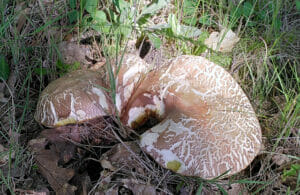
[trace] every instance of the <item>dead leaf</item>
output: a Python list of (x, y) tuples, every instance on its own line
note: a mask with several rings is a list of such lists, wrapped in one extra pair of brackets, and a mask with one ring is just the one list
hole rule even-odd
[(90, 70), (97, 70), (104, 66), (106, 62), (104, 58), (103, 61), (97, 62), (89, 67)]
[(122, 182), (123, 182), (125, 187), (131, 190), (134, 195), (147, 195), (162, 194), (156, 191), (156, 187), (152, 185), (148, 184), (143, 184), (137, 180), (133, 179), (123, 179)]
[(280, 166), (287, 163), (291, 161), (291, 160), (287, 155), (283, 154), (276, 154), (272, 156), (272, 160), (276, 165)]
[(59, 44), (59, 50), (61, 54), (62, 59), (65, 64), (74, 64), (75, 62), (79, 62), (82, 66), (83, 68), (87, 68), (92, 62), (93, 57), (92, 54), (92, 50), (91, 46), (78, 44), (74, 42), (68, 42), (64, 41)]
[(50, 149), (46, 149), (46, 144), (47, 146), (48, 142), (45, 138), (38, 138), (40, 139), (35, 139), (30, 141), (29, 144), (30, 149), (35, 153), (35, 157), (36, 163), (41, 173), (47, 180), (50, 185), (57, 194), (75, 194), (76, 187), (75, 186), (71, 186), (68, 182), (74, 175), (75, 173), (73, 169), (69, 169), (60, 167), (58, 166), (58, 162), (60, 158), (58, 153), (57, 153), (55, 148), (54, 145), (50, 145)]
[(137, 161), (136, 158), (139, 154), (141, 151), (137, 144), (134, 142), (123, 142), (125, 143), (120, 143), (115, 145), (108, 151), (101, 156), (100, 161), (102, 167), (108, 169), (112, 171), (114, 171), (125, 165), (128, 168), (133, 168), (137, 169), (137, 171), (143, 172), (141, 167)]
[(236, 43), (238, 42), (240, 38), (236, 36), (236, 35), (232, 30), (224, 29), (219, 33), (220, 32), (212, 32), (209, 37), (209, 38), (205, 40), (205, 44), (207, 47), (212, 49), (216, 51), (224, 52), (231, 52)]
[(109, 190), (107, 189), (112, 188), (111, 185), (111, 181), (113, 174), (114, 173), (108, 170), (105, 169), (101, 171), (98, 185), (97, 189), (99, 192), (103, 192)]

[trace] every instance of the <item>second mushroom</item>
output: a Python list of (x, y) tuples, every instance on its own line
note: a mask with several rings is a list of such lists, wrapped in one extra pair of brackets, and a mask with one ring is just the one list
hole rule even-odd
[(198, 176), (206, 179), (210, 179), (221, 175), (227, 173), (226, 177), (236, 173), (246, 168), (258, 153), (261, 146), (261, 131), (260, 126), (249, 100), (241, 88), (229, 73), (219, 66), (202, 57), (184, 55), (173, 59), (158, 70), (150, 72), (140, 85), (131, 98), (127, 105), (126, 111), (122, 117), (123, 123), (131, 127), (136, 127), (143, 124), (149, 116), (155, 116), (162, 121), (141, 135), (140, 140), (140, 147), (154, 158), (160, 165), (181, 174), (191, 176)]

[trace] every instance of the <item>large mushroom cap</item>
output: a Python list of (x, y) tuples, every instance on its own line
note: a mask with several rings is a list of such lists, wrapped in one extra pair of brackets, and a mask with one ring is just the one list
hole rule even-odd
[(37, 109), (35, 115), (35, 119), (42, 124), (49, 127), (60, 126), (74, 123), (78, 123), (99, 117), (112, 114), (112, 104), (109, 97), (104, 89), (105, 85), (100, 78), (99, 73), (87, 70), (78, 70), (70, 73), (52, 82), (45, 88), (41, 94), (37, 105)]
[[(261, 146), (261, 131), (260, 126), (253, 109), (248, 99), (241, 88), (228, 72), (221, 67), (201, 57), (191, 56), (180, 56), (173, 60), (163, 68), (149, 73), (132, 98), (132, 102), (141, 102), (137, 100), (144, 94), (154, 94), (150, 98), (158, 98), (161, 102), (159, 105), (165, 116), (164, 120), (152, 128), (141, 135), (140, 146), (149, 154), (162, 166), (184, 175), (193, 176), (198, 176), (207, 179), (213, 178), (219, 176), (228, 171), (227, 176), (234, 174), (247, 167), (258, 153)], [(125, 116), (127, 115), (127, 123), (130, 127), (139, 118), (138, 113), (134, 114), (135, 110), (140, 107), (146, 107), (148, 103), (142, 103), (137, 106), (132, 106), (127, 109)], [(129, 106), (137, 104), (129, 102)]]

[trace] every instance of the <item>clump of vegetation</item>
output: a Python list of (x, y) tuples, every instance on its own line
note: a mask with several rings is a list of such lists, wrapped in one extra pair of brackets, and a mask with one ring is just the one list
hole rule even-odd
[[(99, 64), (103, 58), (106, 63), (104, 74), (109, 83), (111, 96), (115, 96), (115, 81), (113, 71), (120, 65), (118, 55), (130, 52), (136, 52), (159, 68), (160, 62), (181, 54), (202, 55), (227, 69), (242, 87), (250, 100), (258, 116), (263, 133), (263, 141), (264, 147), (259, 155), (246, 170), (226, 180), (219, 177), (211, 180), (205, 180), (180, 176), (161, 168), (152, 160), (146, 157), (141, 158), (140, 162), (152, 173), (137, 176), (138, 181), (155, 185), (160, 192), (175, 193), (193, 192), (199, 194), (204, 194), (211, 191), (226, 194), (238, 183), (239, 192), (250, 192), (254, 194), (298, 194), (300, 189), (299, 147), (300, 125), (300, 93), (299, 32), (300, 0), (281, 1), (277, 0), (237, 0), (233, 1), (219, 0), (156, 0), (152, 1), (140, 0), (115, 0), (111, 1), (83, 0), (30, 1), (4, 0), (0, 2), (0, 154), (0, 174), (1, 194), (13, 194), (32, 191), (52, 191), (49, 181), (40, 174), (37, 163), (32, 152), (28, 151), (28, 142), (38, 136), (42, 128), (33, 118), (39, 94), (51, 81), (71, 71), (82, 68), (80, 61), (70, 62), (64, 60), (59, 47), (60, 42), (74, 42), (85, 47), (91, 46), (91, 54), (84, 58), (90, 66)], [(108, 149), (104, 146), (85, 144), (71, 163), (63, 166), (76, 168), (80, 172), (87, 170), (88, 183), (87, 188), (91, 193), (103, 188), (137, 174), (136, 171), (121, 169), (112, 173), (108, 182), (98, 160)], [(229, 28), (236, 33), (240, 39), (232, 52), (225, 53), (217, 52), (207, 47), (205, 43), (211, 32), (224, 30)], [(123, 186), (118, 190), (125, 193), (128, 189)], [(91, 171), (88, 167), (93, 167), (97, 171)], [(73, 185), (77, 184), (74, 178)]]

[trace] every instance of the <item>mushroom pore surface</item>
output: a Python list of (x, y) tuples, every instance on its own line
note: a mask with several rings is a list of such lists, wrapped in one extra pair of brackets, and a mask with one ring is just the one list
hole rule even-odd
[[(261, 131), (260, 126), (250, 102), (236, 81), (232, 78), (230, 74), (221, 67), (213, 63), (202, 57), (192, 56), (179, 56), (171, 61), (160, 69), (150, 72), (131, 97), (123, 117), (123, 122), (132, 128), (138, 122), (140, 117), (145, 115), (142, 109), (151, 108), (153, 112), (159, 113), (164, 118), (161, 122), (144, 133), (140, 136), (140, 144), (141, 148), (154, 158), (159, 164), (178, 173), (189, 176), (198, 176), (206, 179), (210, 179), (219, 176), (228, 171), (227, 176), (234, 174), (247, 167), (258, 153), (261, 146)], [(138, 101), (146, 96), (149, 101)]]

